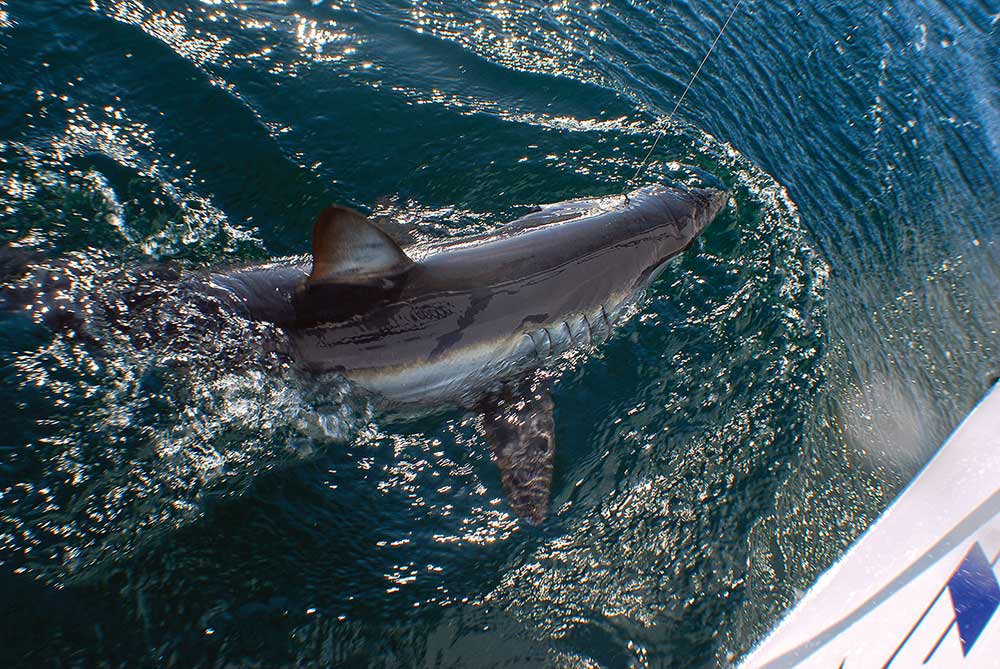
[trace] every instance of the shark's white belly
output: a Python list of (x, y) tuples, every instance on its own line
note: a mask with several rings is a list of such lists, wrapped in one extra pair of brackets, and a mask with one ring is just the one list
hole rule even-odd
[(590, 314), (577, 314), (505, 337), (468, 346), (460, 346), (431, 361), (417, 361), (410, 364), (352, 369), (345, 372), (346, 377), (360, 387), (392, 403), (428, 405), (450, 403), (468, 406), (475, 403), (483, 394), (497, 388), (503, 381), (520, 376), (533, 369), (541, 367), (570, 351), (590, 348), (607, 340), (614, 324), (623, 318), (634, 300), (630, 299), (618, 300), (610, 310), (602, 304)]
[(481, 343), (477, 345), (459, 348), (434, 360), (404, 365), (355, 369), (345, 372), (348, 379), (365, 390), (375, 394), (391, 403), (431, 405), (448, 403), (470, 405), (479, 397), (501, 381), (521, 373), (535, 365), (534, 352), (531, 342), (523, 337)]

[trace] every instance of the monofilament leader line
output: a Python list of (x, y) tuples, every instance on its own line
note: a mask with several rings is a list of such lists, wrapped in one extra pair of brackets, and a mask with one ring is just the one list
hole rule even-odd
[(623, 194), (628, 192), (629, 188), (638, 181), (648, 161), (663, 135), (667, 126), (673, 118), (719, 41), (744, 0), (738, 0), (727, 19), (691, 78), (686, 87), (667, 118), (656, 124), (661, 126), (653, 142), (632, 178), (627, 181), (623, 190)]

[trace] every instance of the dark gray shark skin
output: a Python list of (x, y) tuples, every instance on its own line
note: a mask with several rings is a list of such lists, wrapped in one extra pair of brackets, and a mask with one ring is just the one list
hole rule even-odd
[[(320, 214), (313, 231), (313, 256), (241, 268), (188, 274), (166, 264), (128, 270), (130, 290), (102, 307), (70, 300), (71, 277), (59, 271), (59, 263), (40, 263), (29, 279), (0, 285), (0, 311), (34, 314), (38, 321), (100, 345), (87, 322), (98, 314), (105, 326), (121, 329), (140, 349), (171, 341), (163, 296), (173, 290), (188, 300), (184, 318), (210, 338), (234, 315), (268, 325), (280, 338), (270, 343), (305, 374), (339, 373), (384, 404), (397, 408), (460, 406), (483, 414), (483, 428), (513, 510), (532, 524), (543, 521), (549, 502), (555, 445), (553, 403), (541, 371), (570, 349), (587, 349), (606, 340), (670, 258), (685, 250), (726, 204), (729, 196), (721, 190), (647, 186), (623, 196), (572, 200), (545, 206), (491, 233), (406, 253), (359, 212), (332, 206)], [(30, 251), (8, 246), (0, 254), (0, 277), (20, 276), (39, 259)]]
[(552, 403), (547, 390), (531, 379), (535, 372), (569, 349), (590, 347), (603, 341), (668, 260), (687, 248), (728, 202), (724, 191), (648, 186), (622, 196), (574, 200), (546, 206), (503, 227), (498, 232), (431, 249), (413, 261), (355, 212), (334, 207), (322, 213), (315, 229), (312, 272), (308, 263), (281, 263), (209, 275), (206, 286), (248, 318), (276, 323), (287, 333), (292, 358), (304, 371), (337, 372), (390, 405), (458, 405), (482, 411), (485, 431), (502, 474), (502, 483), (516, 513), (532, 523), (542, 522), (549, 503), (554, 446)]

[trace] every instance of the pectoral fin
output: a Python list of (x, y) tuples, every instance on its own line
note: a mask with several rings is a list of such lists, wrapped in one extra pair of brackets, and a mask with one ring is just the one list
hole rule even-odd
[(493, 458), (500, 470), (503, 488), (515, 513), (533, 525), (541, 523), (546, 515), (550, 499), (555, 445), (554, 435), (553, 404), (549, 390), (538, 381), (505, 387), (503, 391), (492, 396), (483, 403), (484, 430), (491, 447)]

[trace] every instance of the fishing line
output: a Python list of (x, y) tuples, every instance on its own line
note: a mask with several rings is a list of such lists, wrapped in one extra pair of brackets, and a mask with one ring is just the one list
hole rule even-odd
[(666, 119), (656, 122), (661, 127), (653, 142), (632, 178), (627, 181), (623, 189), (623, 195), (639, 179), (648, 161), (663, 135), (667, 126), (673, 118), (719, 41), (744, 0), (738, 0), (712, 43), (708, 51), (698, 66), (679, 99)]

